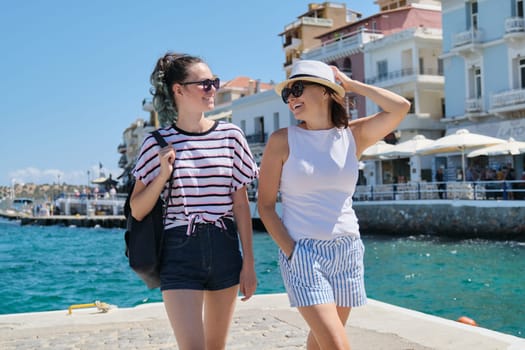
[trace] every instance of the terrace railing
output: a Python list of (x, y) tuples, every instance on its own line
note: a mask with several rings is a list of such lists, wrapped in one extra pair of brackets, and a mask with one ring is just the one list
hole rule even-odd
[[(510, 200), (525, 200), (525, 181), (521, 180), (508, 181), (475, 181), (471, 182), (467, 181), (463, 182), (426, 182), (387, 184), (379, 185), (361, 185), (357, 186), (354, 196), (355, 201), (408, 200), (417, 200), (440, 199), (440, 191), (443, 199), (470, 200), (489, 200), (493, 199)], [(437, 186), (444, 183), (445, 188), (441, 190)]]

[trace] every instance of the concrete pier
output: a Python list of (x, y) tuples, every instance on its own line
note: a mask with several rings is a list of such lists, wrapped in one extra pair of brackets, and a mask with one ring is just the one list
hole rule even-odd
[[(166, 349), (178, 349), (162, 303), (151, 303), (132, 308), (114, 308), (105, 313), (98, 312), (97, 308), (73, 310), (71, 315), (65, 310), (35, 313), (0, 315), (0, 348), (4, 350), (25, 349)], [(352, 310), (349, 323), (346, 328), (354, 350), (457, 350), (473, 349), (480, 350), (516, 350), (525, 349), (525, 339), (428, 315), (376, 301), (371, 299), (368, 305)], [(304, 349), (308, 328), (296, 309), (290, 308), (286, 294), (255, 295), (249, 302), (238, 302), (229, 336), (227, 348), (241, 350)]]

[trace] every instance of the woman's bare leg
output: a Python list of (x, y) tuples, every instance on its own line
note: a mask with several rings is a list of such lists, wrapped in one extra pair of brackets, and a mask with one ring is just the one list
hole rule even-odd
[(201, 350), (205, 349), (205, 340), (202, 316), (204, 292), (199, 290), (168, 290), (162, 292), (165, 307), (169, 320), (177, 341), (179, 350)]
[(334, 349), (339, 349), (350, 350), (350, 345), (345, 330), (345, 326), (352, 308), (346, 307), (336, 307), (335, 304), (320, 304), (307, 307), (303, 307), (297, 308), (311, 329), (307, 339), (307, 350)]
[(229, 328), (233, 317), (238, 293), (239, 285), (234, 286), (226, 289), (214, 291), (204, 291), (204, 327), (206, 350), (220, 350), (225, 349)]

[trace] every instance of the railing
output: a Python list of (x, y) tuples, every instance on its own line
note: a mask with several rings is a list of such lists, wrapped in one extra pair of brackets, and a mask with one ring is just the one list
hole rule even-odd
[(525, 103), (525, 89), (515, 89), (492, 95), (491, 100), (491, 107), (494, 108), (509, 106)]
[[(411, 67), (407, 68), (382, 74), (366, 79), (366, 84), (373, 84), (379, 82), (410, 76), (414, 76), (416, 73), (415, 69)], [(428, 68), (426, 69), (420, 69), (419, 75), (428, 75), (443, 76), (443, 71), (436, 69)]]
[(299, 47), (302, 41), (302, 39), (289, 37), (286, 40), (283, 44), (283, 48), (290, 49)]
[(482, 110), (482, 101), (483, 100), (474, 98), (475, 99), (467, 99), (465, 102), (465, 111), (468, 113), (474, 113), (481, 112)]
[(319, 46), (311, 48), (306, 52), (303, 53), (303, 59), (320, 59), (327, 55), (352, 51), (357, 49), (361, 49), (363, 44), (382, 38), (384, 36), (380, 32), (366, 29), (361, 29), (353, 32), (340, 35), (336, 33), (334, 38), (325, 41)]
[(478, 30), (471, 30), (463, 32), (462, 32), (455, 35), (453, 39), (453, 45), (454, 47), (458, 47), (466, 45), (479, 43), (481, 42), (481, 38), (482, 36), (480, 31)]
[(510, 18), (505, 19), (505, 32), (508, 33), (524, 32), (525, 30), (525, 22), (524, 18), (518, 17), (514, 17)]
[(268, 135), (268, 133), (258, 133), (254, 134), (246, 135), (246, 139), (249, 144), (258, 143), (262, 143), (266, 142)]
[(441, 182), (403, 183), (379, 185), (357, 185), (353, 200), (358, 201), (402, 200), (448, 199), (465, 200), (487, 200), (491, 199), (514, 200), (525, 200), (525, 180), (507, 180), (505, 181)]
[(328, 27), (332, 27), (333, 23), (332, 19), (321, 18), (309, 17), (301, 17), (301, 18), (285, 26), (284, 31), (286, 32), (293, 29), (298, 27), (301, 25), (310, 25)]

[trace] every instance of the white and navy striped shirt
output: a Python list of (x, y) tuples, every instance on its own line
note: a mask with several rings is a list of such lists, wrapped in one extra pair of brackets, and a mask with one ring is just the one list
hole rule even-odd
[[(159, 129), (159, 133), (163, 136), (167, 143), (171, 143), (176, 151), (172, 187), (167, 213), (166, 228), (196, 223), (217, 223), (220, 218), (233, 218), (232, 209), (233, 205), (231, 194), (240, 188), (250, 183), (258, 177), (258, 168), (241, 129), (233, 124), (224, 122), (216, 122), (211, 129), (203, 133), (190, 133), (173, 126)], [(147, 185), (160, 173), (160, 164), (158, 156), (159, 147), (154, 137), (149, 134), (143, 142), (138, 160), (133, 171), (135, 178)], [(162, 195), (166, 196), (168, 182)]]

